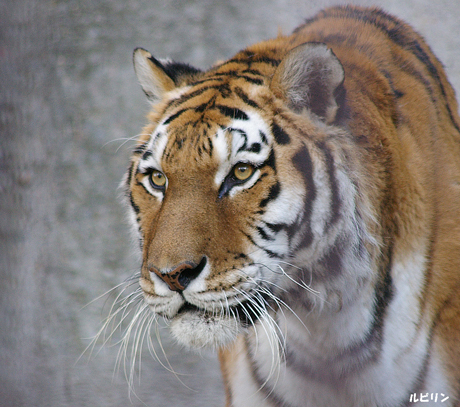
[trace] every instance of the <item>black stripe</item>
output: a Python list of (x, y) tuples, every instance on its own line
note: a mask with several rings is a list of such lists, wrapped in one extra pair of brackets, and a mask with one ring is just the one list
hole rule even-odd
[(259, 205), (262, 209), (263, 208), (271, 201), (276, 199), (279, 195), (281, 190), (281, 186), (278, 180), (275, 184), (270, 187), (269, 193), (267, 197), (262, 200), (261, 201)]
[(245, 103), (248, 105), (257, 109), (260, 109), (259, 105), (254, 101), (250, 99), (246, 93), (239, 87), (236, 87), (234, 91), (237, 96)]
[(264, 165), (272, 168), (275, 174), (276, 174), (277, 171), (276, 166), (276, 160), (274, 150), (272, 149), (268, 158), (265, 162)]
[[(221, 77), (226, 76), (236, 78), (241, 78), (253, 84), (259, 85), (263, 85), (264, 83), (263, 79), (253, 77), (245, 75), (242, 75), (241, 71), (234, 70), (230, 70), (232, 71), (222, 72), (218, 72), (214, 73), (215, 76), (219, 76)], [(230, 60), (229, 62), (236, 62), (231, 60)]]
[(209, 144), (209, 156), (212, 157), (213, 149), (213, 144), (211, 138), (208, 138)]
[(259, 70), (253, 69), (246, 69), (241, 73), (246, 73), (251, 74), (257, 76), (264, 76)]
[[(210, 76), (193, 82), (189, 85), (194, 86), (200, 85), (204, 83), (216, 81), (214, 82), (223, 82), (224, 80), (224, 78), (220, 77)], [(208, 88), (217, 86), (219, 85), (209, 85)]]
[(243, 130), (231, 128), (226, 129), (232, 133), (236, 133), (240, 134), (244, 141), (243, 145), (237, 150), (237, 154), (238, 153), (242, 151), (248, 151), (247, 144), (248, 138), (247, 134)]
[[(401, 61), (400, 70), (408, 74), (413, 77), (423, 85), (428, 93), (433, 104), (436, 105), (437, 103), (437, 99), (434, 95), (434, 94), (430, 81), (419, 71), (415, 69), (409, 64), (408, 64), (403, 61)], [(391, 81), (390, 84), (391, 86)]]
[(253, 83), (251, 84), (262, 85), (264, 84), (264, 81), (262, 79), (258, 78), (256, 78), (244, 75), (240, 75), (237, 77), (243, 78), (248, 82)]
[(289, 226), (286, 224), (277, 224), (265, 222), (265, 224), (272, 232), (277, 233), (284, 229), (285, 229)]
[(181, 110), (180, 110), (174, 114), (169, 117), (169, 118), (162, 124), (167, 125), (184, 113), (189, 110), (190, 110), (190, 108), (186, 108)]
[(208, 153), (208, 149), (205, 143), (204, 143), (200, 146), (198, 146), (200, 157), (202, 153), (203, 150), (206, 153)]
[(152, 151), (148, 150), (147, 151), (146, 150), (142, 156), (142, 160), (146, 160), (153, 155)]
[(251, 236), (243, 232), (242, 231), (243, 234), (253, 245), (262, 250), (271, 258), (276, 258), (281, 259), (284, 257), (270, 250), (259, 245), (253, 240)]
[(272, 122), (272, 132), (276, 142), (281, 145), (285, 145), (290, 143), (290, 141), (291, 141), (289, 136), (276, 122)]
[(220, 105), (215, 106), (218, 108), (223, 115), (230, 117), (234, 119), (243, 120), (247, 121), (249, 118), (247, 114), (241, 110), (237, 108), (236, 108)]
[(228, 98), (231, 94), (232, 93), (230, 87), (228, 83), (224, 83), (218, 86), (217, 87), (217, 91), (220, 92), (221, 96), (224, 98)]
[(137, 216), (140, 212), (140, 208), (139, 207), (134, 201), (133, 196), (132, 198), (132, 193), (129, 193), (129, 198), (130, 204)]
[(390, 85), (392, 91), (395, 98), (396, 99), (398, 99), (404, 96), (405, 94), (405, 93), (395, 88), (394, 84), (393, 79), (390, 73), (386, 70), (381, 69), (381, 71), (384, 75), (388, 81)]
[(262, 239), (269, 241), (273, 241), (274, 239), (265, 232), (263, 228), (259, 227), (257, 227), (257, 230)]
[(259, 143), (255, 143), (251, 144), (251, 145), (247, 151), (251, 152), (258, 153), (261, 151), (261, 144)]
[(237, 254), (233, 257), (234, 259), (235, 260), (246, 259), (244, 260), (248, 259), (248, 256), (244, 253), (241, 253)]
[(208, 90), (215, 89), (218, 87), (214, 86), (204, 86), (204, 87), (197, 89), (190, 93), (182, 95), (179, 98), (171, 100), (167, 105), (165, 111), (168, 109), (173, 106), (177, 106), (195, 97), (200, 95)]
[(127, 172), (127, 176), (125, 185), (126, 187), (126, 191), (128, 191), (129, 190), (133, 175), (133, 171), (135, 163), (136, 162), (131, 162), (131, 163)]
[[(235, 70), (228, 70), (230, 71), (222, 72), (215, 72), (214, 74), (217, 78), (226, 77), (238, 77), (239, 73), (239, 71)], [(230, 60), (223, 64), (223, 66), (224, 64), (235, 62)]]
[(194, 107), (193, 110), (198, 113), (202, 113), (211, 108), (214, 107), (214, 98), (213, 98), (208, 101), (200, 105)]
[[(316, 189), (313, 178), (313, 164), (310, 155), (306, 146), (303, 146), (294, 156), (292, 160), (294, 167), (300, 172), (304, 179), (304, 184), (306, 192), (306, 195), (304, 203), (303, 216), (301, 220), (300, 218), (301, 223), (307, 225), (303, 238), (298, 247), (300, 249), (309, 246), (313, 239), (311, 228), (311, 219), (313, 203), (316, 197)], [(301, 225), (295, 224), (289, 228), (290, 235), (293, 235)]]
[(381, 345), (383, 338), (383, 333), (384, 325), (387, 309), (394, 295), (393, 283), (391, 273), (392, 265), (392, 243), (387, 247), (386, 254), (381, 255), (382, 263), (381, 270), (383, 274), (377, 283), (375, 289), (375, 297), (373, 315), (373, 324), (367, 337), (371, 338)]
[(137, 145), (133, 151), (133, 154), (139, 155), (143, 153), (148, 144), (148, 141), (145, 142), (139, 145)]
[(263, 133), (260, 129), (259, 131), (259, 135), (261, 139), (262, 142), (266, 145), (268, 145), (268, 141), (267, 137), (264, 132)]
[(315, 145), (323, 152), (325, 158), (326, 168), (328, 175), (331, 192), (331, 197), (330, 201), (331, 205), (331, 216), (328, 220), (326, 224), (326, 228), (325, 233), (337, 222), (339, 218), (341, 206), (341, 201), (338, 187), (337, 182), (335, 170), (335, 164), (334, 159), (330, 150), (324, 142), (319, 142)]
[(241, 63), (251, 65), (255, 63), (265, 63), (276, 67), (281, 63), (280, 59), (272, 58), (266, 55), (254, 53), (251, 51), (246, 50), (246, 51), (241, 52), (234, 58), (228, 61), (228, 63)]
[[(192, 83), (191, 86), (198, 86), (208, 82), (219, 82), (215, 84), (209, 84), (208, 86), (204, 86), (197, 91), (216, 90), (220, 92), (224, 98), (228, 97), (231, 93), (230, 87), (228, 83), (224, 82), (224, 78), (218, 77), (209, 77), (202, 80), (197, 81)], [(193, 97), (198, 95), (192, 93), (191, 96)], [(182, 96), (188, 96), (187, 94)]]

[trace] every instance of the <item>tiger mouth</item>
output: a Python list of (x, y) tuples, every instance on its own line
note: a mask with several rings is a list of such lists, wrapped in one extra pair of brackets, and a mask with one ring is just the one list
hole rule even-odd
[(235, 306), (229, 307), (223, 312), (213, 312), (199, 307), (193, 304), (186, 302), (181, 306), (174, 318), (179, 317), (188, 313), (193, 315), (200, 316), (205, 320), (210, 318), (229, 317), (238, 321), (243, 329), (253, 325), (261, 317), (263, 312), (250, 305), (248, 300)]
[(198, 313), (206, 313), (206, 310), (200, 308), (190, 303), (186, 302), (181, 306), (176, 315), (180, 315), (187, 312)]
[(214, 307), (209, 307), (204, 308), (189, 302), (184, 298), (181, 305), (178, 304), (178, 310), (172, 314), (163, 316), (170, 321), (170, 329), (173, 336), (179, 343), (190, 349), (210, 348), (217, 349), (230, 344), (237, 338), (239, 334), (256, 325), (257, 321), (262, 320), (267, 313), (268, 315), (268, 309), (273, 309), (266, 299), (251, 296), (246, 292), (244, 302), (241, 298), (234, 304), (229, 306), (223, 307), (221, 302), (214, 303)]

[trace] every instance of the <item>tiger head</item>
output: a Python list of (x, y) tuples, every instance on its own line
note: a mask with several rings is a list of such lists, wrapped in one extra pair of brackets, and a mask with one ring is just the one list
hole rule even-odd
[[(334, 147), (328, 140), (348, 137), (338, 124), (344, 117), (343, 68), (336, 56), (325, 45), (316, 43), (296, 44), (287, 52), (278, 47), (276, 41), (244, 50), (228, 61), (202, 72), (185, 64), (158, 60), (143, 49), (135, 49), (134, 64), (138, 79), (153, 108), (133, 155), (126, 179), (126, 193), (142, 251), (141, 287), (146, 301), (154, 312), (170, 320), (173, 334), (179, 342), (189, 347), (224, 346), (257, 320), (266, 317), (300, 286), (307, 286), (312, 280), (309, 266), (316, 264), (317, 274), (340, 257), (331, 247), (357, 251), (359, 242), (347, 240), (347, 223), (356, 224), (356, 203), (346, 198), (355, 187), (352, 177), (340, 164), (348, 152)], [(325, 277), (318, 274), (314, 281), (323, 285)]]

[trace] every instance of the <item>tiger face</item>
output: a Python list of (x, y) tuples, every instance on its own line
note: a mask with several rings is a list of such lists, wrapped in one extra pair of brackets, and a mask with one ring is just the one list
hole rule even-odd
[(153, 108), (141, 135), (124, 182), (130, 215), (142, 249), (141, 287), (145, 301), (154, 313), (167, 319), (177, 342), (190, 348), (214, 347), (218, 349), (227, 393), (227, 406), (363, 406), (406, 405), (411, 393), (424, 391), (448, 394), (453, 406), (460, 401), (460, 303), (456, 290), (460, 285), (460, 188), (460, 127), (455, 98), (441, 65), (421, 37), (406, 24), (380, 10), (340, 6), (323, 11), (290, 34), (249, 47), (232, 58), (204, 72), (182, 63), (158, 60), (142, 48), (134, 51), (134, 64), (138, 79)]
[[(233, 341), (242, 329), (269, 312), (269, 304), (292, 285), (303, 283), (289, 275), (292, 267), (298, 267), (292, 257), (293, 249), (303, 245), (302, 239), (313, 239), (313, 234), (323, 235), (322, 230), (298, 233), (312, 209), (305, 205), (306, 195), (314, 193), (314, 182), (304, 178), (311, 176), (308, 152), (285, 130), (287, 121), (292, 127), (292, 109), (276, 97), (274, 87), (283, 85), (275, 81), (270, 82), (257, 69), (257, 63), (252, 62), (253, 69), (246, 73), (244, 64), (237, 73), (231, 61), (205, 74), (190, 72), (191, 78), (163, 90), (162, 99), (152, 125), (145, 130), (146, 137), (134, 156), (128, 177), (131, 203), (138, 221), (143, 253), (141, 284), (147, 302), (154, 312), (172, 320), (171, 330), (180, 342), (193, 347), (211, 346), (220, 347)], [(141, 48), (135, 52), (136, 72), (149, 77), (140, 79), (147, 94), (156, 94), (159, 89), (150, 89), (153, 75), (157, 84), (172, 81), (167, 75), (167, 68)], [(331, 86), (340, 87), (343, 77), (342, 68), (332, 53), (323, 45), (308, 45), (292, 54), (311, 53), (319, 65), (330, 63)], [(311, 120), (298, 119), (298, 126), (321, 144), (328, 136), (325, 118), (317, 117)], [(325, 207), (315, 209), (318, 229), (336, 226), (338, 214)], [(319, 240), (311, 251), (322, 252)], [(333, 178), (324, 182), (338, 182)]]

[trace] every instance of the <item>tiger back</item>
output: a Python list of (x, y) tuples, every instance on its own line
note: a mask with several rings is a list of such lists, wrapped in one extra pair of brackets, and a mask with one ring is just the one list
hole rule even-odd
[(454, 92), (441, 65), (423, 39), (408, 25), (376, 8), (334, 7), (321, 12), (288, 35), (250, 46), (232, 58), (203, 72), (186, 64), (157, 59), (141, 48), (134, 53), (136, 75), (153, 106), (124, 181), (130, 216), (140, 242), (142, 261), (140, 284), (153, 316), (166, 317), (178, 342), (189, 348), (213, 347), (218, 349), (229, 406), (355, 406), (435, 405), (439, 400), (420, 400), (422, 394), (438, 394), (444, 406), (460, 406), (460, 124)]

